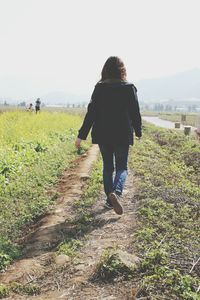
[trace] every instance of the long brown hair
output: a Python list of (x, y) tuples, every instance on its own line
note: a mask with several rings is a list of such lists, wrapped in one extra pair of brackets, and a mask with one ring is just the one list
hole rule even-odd
[(118, 79), (123, 81), (127, 81), (126, 80), (127, 75), (125, 66), (123, 62), (119, 57), (115, 56), (112, 56), (108, 58), (103, 67), (101, 74), (101, 80), (99, 81), (103, 81), (107, 79)]

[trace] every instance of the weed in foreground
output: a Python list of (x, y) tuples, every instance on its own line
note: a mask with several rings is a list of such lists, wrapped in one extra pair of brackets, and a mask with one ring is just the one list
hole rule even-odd
[[(93, 281), (97, 281), (97, 280), (105, 282), (111, 282), (115, 281), (128, 280), (132, 278), (135, 275), (136, 263), (131, 261), (131, 264), (128, 260), (131, 258), (125, 259), (123, 258), (124, 254), (119, 251), (112, 249), (105, 249), (102, 254), (98, 263), (94, 271), (93, 275), (91, 279)], [(125, 256), (130, 256), (130, 255), (126, 253)]]
[(9, 294), (9, 289), (6, 285), (0, 284), (0, 299), (2, 299), (8, 296)]
[(62, 242), (59, 246), (57, 252), (57, 254), (64, 254), (70, 257), (74, 257), (76, 255), (77, 251), (83, 244), (81, 241), (74, 239), (70, 239), (72, 240)]

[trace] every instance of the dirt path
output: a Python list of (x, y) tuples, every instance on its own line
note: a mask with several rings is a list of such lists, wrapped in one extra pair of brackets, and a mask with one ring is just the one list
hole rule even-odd
[(121, 216), (116, 215), (112, 210), (107, 210), (103, 206), (104, 195), (102, 191), (97, 202), (93, 207), (92, 212), (94, 218), (91, 229), (84, 240), (84, 244), (79, 251), (77, 257), (71, 262), (63, 262), (55, 264), (54, 254), (53, 249), (63, 240), (63, 236), (68, 232), (73, 232), (72, 224), (72, 220), (75, 214), (72, 203), (80, 197), (84, 184), (84, 178), (88, 176), (92, 166), (92, 163), (96, 160), (98, 151), (97, 147), (92, 147), (88, 155), (85, 159), (78, 161), (72, 173), (66, 172), (62, 178), (62, 183), (59, 187), (62, 197), (52, 211), (36, 225), (32, 232), (25, 238), (25, 243), (26, 257), (12, 265), (6, 273), (0, 276), (0, 281), (6, 283), (16, 281), (26, 285), (29, 282), (35, 282), (41, 286), (41, 294), (38, 296), (11, 295), (8, 299), (24, 300), (26, 299), (49, 300), (62, 299), (71, 300), (82, 299), (86, 300), (103, 299), (111, 300), (117, 299), (121, 300), (130, 299), (135, 299), (133, 282), (117, 282), (113, 284), (106, 284), (90, 281), (91, 277), (103, 251), (108, 248), (112, 248), (116, 247), (127, 252), (133, 252), (132, 238), (136, 226), (135, 219), (134, 178), (130, 171), (124, 193), (124, 214)]
[(122, 300), (135, 298), (131, 297), (133, 288), (131, 283), (125, 281), (113, 284), (101, 284), (98, 282), (92, 283), (90, 279), (96, 265), (99, 260), (102, 253), (105, 249), (113, 249), (115, 247), (128, 252), (133, 252), (132, 238), (136, 224), (135, 221), (135, 202), (133, 196), (134, 191), (133, 188), (133, 175), (129, 174), (124, 195), (123, 205), (124, 207), (124, 214), (121, 216), (116, 215), (112, 210), (103, 209), (102, 205), (104, 198), (103, 192), (101, 195), (93, 209), (95, 218), (94, 221), (94, 230), (88, 235), (88, 239), (85, 245), (81, 250), (79, 254), (79, 262), (74, 269), (73, 276), (65, 284), (65, 289), (61, 291), (59, 297), (53, 299), (66, 299), (70, 300), (87, 299), (108, 299), (106, 300), (117, 299)]

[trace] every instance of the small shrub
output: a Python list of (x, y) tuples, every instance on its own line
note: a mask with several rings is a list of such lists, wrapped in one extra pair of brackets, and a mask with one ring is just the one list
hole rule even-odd
[(9, 257), (10, 256), (4, 253), (0, 252), (0, 270), (3, 270), (8, 264), (9, 266), (9, 264), (11, 260), (11, 258)]
[(2, 299), (8, 296), (9, 296), (9, 289), (6, 285), (0, 284), (0, 299)]
[(117, 252), (116, 253), (111, 250), (104, 250), (101, 257), (99, 262), (96, 267), (95, 271), (93, 275), (93, 280), (100, 280), (109, 282), (110, 281), (125, 279), (129, 279), (134, 276), (133, 275), (135, 271), (134, 268), (132, 268), (123, 263), (119, 256)]
[(68, 256), (72, 257), (76, 255), (76, 251), (82, 246), (82, 242), (78, 240), (73, 239), (68, 241), (65, 242), (65, 241), (60, 244), (57, 251), (58, 254), (64, 254)]
[(14, 293), (18, 294), (22, 294), (22, 295), (24, 294), (32, 296), (40, 294), (40, 290), (39, 286), (38, 286), (35, 284), (28, 284), (24, 285), (16, 282), (12, 282), (14, 283), (11, 283), (10, 288)]

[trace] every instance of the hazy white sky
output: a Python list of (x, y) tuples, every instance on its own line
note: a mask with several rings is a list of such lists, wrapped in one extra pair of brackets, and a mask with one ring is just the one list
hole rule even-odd
[[(47, 93), (53, 91), (64, 91), (76, 94), (83, 93), (90, 93), (94, 85), (99, 78), (102, 67), (108, 56), (115, 55), (120, 56), (126, 64), (129, 80), (134, 82), (140, 79), (163, 76), (200, 66), (200, 43), (199, 39), (200, 21), (199, 15), (200, 7), (200, 0), (75, 0), (0, 0), (0, 79), (3, 83), (0, 88), (0, 96), (10, 96), (22, 97)], [(14, 86), (5, 85), (12, 81)]]

